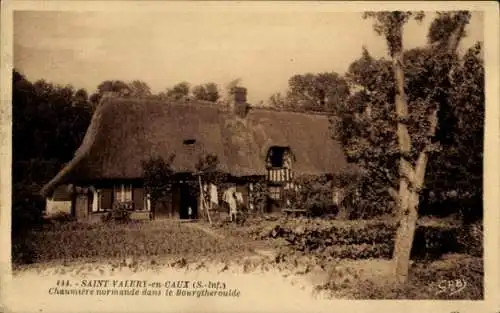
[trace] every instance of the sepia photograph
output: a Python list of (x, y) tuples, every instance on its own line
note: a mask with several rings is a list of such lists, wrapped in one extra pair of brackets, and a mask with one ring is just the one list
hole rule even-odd
[[(344, 10), (333, 2), (175, 2), (115, 3), (59, 4), (46, 0), (47, 7), (11, 9), (11, 61), (1, 87), (11, 91), (2, 122), (10, 147), (2, 147), (3, 157), (9, 156), (8, 182), (2, 181), (2, 227), (8, 225), (9, 280), (3, 276), (1, 306), (8, 312), (69, 311), (93, 311), (260, 312), (302, 311), (315, 308), (315, 303), (331, 309), (335, 300), (466, 300), (485, 304), (487, 288), (498, 288), (498, 268), (489, 276), (493, 283), (485, 284), (487, 257), (498, 266), (496, 239), (486, 245), (486, 174), (498, 176), (498, 168), (486, 167), (485, 154), (497, 159), (496, 150), (486, 151), (487, 57), (493, 57), (498, 72), (498, 54), (484, 48), (499, 42), (487, 42), (486, 7), (498, 21), (498, 6), (492, 2), (474, 7), (377, 9), (377, 5), (357, 6)], [(443, 312), (464, 312), (458, 304)], [(498, 210), (498, 202), (489, 202), (492, 210)], [(498, 90), (498, 73), (491, 83)], [(491, 130), (498, 145), (498, 129)]]

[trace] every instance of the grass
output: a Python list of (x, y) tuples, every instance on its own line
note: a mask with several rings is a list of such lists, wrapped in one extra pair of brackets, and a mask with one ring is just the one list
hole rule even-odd
[(252, 250), (237, 240), (222, 240), (208, 235), (203, 231), (187, 226), (175, 221), (155, 221), (153, 222), (141, 222), (126, 224), (85, 224), (73, 222), (50, 227), (46, 229), (31, 232), (25, 240), (14, 245), (15, 263), (37, 263), (55, 261), (69, 262), (78, 259), (88, 259), (92, 260), (112, 258), (143, 257), (155, 257), (166, 256), (171, 257), (196, 258), (204, 256), (221, 256), (240, 254)]
[[(389, 258), (350, 259), (342, 258), (343, 254), (352, 255), (351, 251), (357, 249), (364, 253), (377, 246), (349, 244), (345, 245), (335, 245), (312, 252), (297, 251), (294, 247), (279, 238), (271, 238), (266, 234), (278, 223), (300, 224), (299, 219), (281, 220), (275, 220), (255, 219), (240, 227), (229, 225), (220, 226), (222, 232), (228, 235), (257, 242), (265, 242), (267, 246), (275, 248), (278, 252), (278, 257), (275, 262), (274, 266), (283, 269), (288, 269), (295, 273), (300, 272), (307, 275), (314, 272), (314, 268), (321, 268), (320, 272), (326, 282), (316, 285), (316, 290), (325, 292), (335, 298), (360, 299), (431, 299), (435, 300), (456, 299), (479, 300), (484, 298), (483, 283), (483, 257), (460, 253), (449, 253), (442, 255), (436, 259), (419, 259), (412, 261), (408, 283), (401, 286), (395, 285), (392, 276), (391, 250), (387, 254)], [(365, 221), (319, 221), (338, 227), (356, 228), (360, 229), (379, 224), (381, 221), (367, 220)], [(421, 219), (419, 226), (447, 229), (456, 227), (455, 221), (451, 220)], [(468, 285), (462, 290), (453, 294), (453, 290), (442, 290), (442, 286), (458, 280)], [(332, 253), (331, 249), (340, 251), (345, 253)], [(368, 235), (363, 231), (362, 237)], [(309, 219), (305, 224), (313, 222)]]
[[(208, 224), (191, 225), (172, 220), (137, 222), (126, 224), (89, 224), (74, 222), (51, 225), (31, 232), (28, 237), (21, 241), (13, 242), (15, 266), (23, 263), (64, 264), (92, 261), (92, 263), (104, 261), (129, 259), (147, 264), (162, 265), (164, 260), (173, 259), (184, 264), (208, 260), (228, 264), (233, 260), (244, 260), (243, 256), (255, 255), (257, 249), (275, 253), (272, 257), (255, 259), (255, 268), (264, 266), (270, 269), (275, 269), (287, 275), (316, 275), (315, 285), (317, 291), (328, 294), (333, 298), (356, 299), (463, 299), (478, 300), (483, 298), (483, 258), (464, 254), (447, 254), (436, 260), (415, 260), (412, 264), (408, 283), (403, 286), (396, 286), (391, 279), (391, 261), (386, 259), (362, 259), (350, 260), (335, 256), (327, 249), (310, 252), (298, 251), (281, 238), (261, 236), (283, 220), (272, 218), (249, 219), (245, 224), (239, 226), (221, 223), (213, 225), (208, 233), (200, 228), (209, 228)], [(462, 291), (455, 293), (440, 290), (440, 284), (459, 280), (468, 284)], [(335, 249), (345, 248), (354, 249), (356, 245), (339, 246), (333, 245)], [(360, 223), (346, 223), (356, 227)], [(366, 247), (358, 245), (365, 252)], [(363, 221), (364, 225), (373, 221)]]
[[(328, 283), (318, 288), (329, 290), (333, 296), (338, 297), (342, 293), (344, 298), (355, 299), (411, 299), (434, 300), (480, 300), (484, 299), (483, 266), (482, 259), (462, 254), (453, 254), (431, 262), (415, 262), (410, 270), (408, 281), (405, 285), (396, 285), (391, 278), (391, 262), (380, 260), (367, 260), (363, 262), (347, 262), (343, 275), (336, 273)], [(466, 286), (461, 290), (455, 287), (450, 287), (449, 284), (458, 281)], [(356, 278), (349, 281), (349, 275)]]

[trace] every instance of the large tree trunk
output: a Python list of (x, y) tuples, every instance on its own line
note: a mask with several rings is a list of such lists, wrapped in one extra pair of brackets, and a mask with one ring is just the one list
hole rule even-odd
[[(418, 203), (418, 195), (413, 187), (415, 182), (415, 172), (412, 167), (411, 163), (406, 160), (411, 150), (411, 140), (406, 123), (408, 119), (408, 106), (404, 86), (403, 56), (402, 48), (393, 52), (393, 67), (396, 86), (395, 106), (398, 119), (397, 132), (400, 154), (399, 171), (400, 179), (398, 197), (398, 206), (396, 214), (400, 224), (397, 231), (393, 255), (394, 267), (394, 275), (398, 282), (406, 282), (408, 274), (410, 254), (418, 215), (417, 211)], [(402, 29), (395, 30), (400, 32), (398, 37), (401, 38), (401, 34)]]
[[(403, 283), (407, 280), (409, 269), (410, 256), (418, 217), (419, 195), (424, 183), (426, 169), (428, 157), (428, 153), (427, 149), (420, 152), (415, 168), (407, 158), (411, 150), (411, 139), (406, 124), (408, 117), (408, 106), (404, 89), (404, 72), (402, 66), (402, 51), (396, 51), (393, 55), (393, 65), (396, 82), (396, 96), (395, 101), (398, 120), (398, 126), (397, 131), (399, 147), (401, 154), (399, 166), (400, 183), (398, 197), (398, 209), (396, 214), (399, 225), (397, 230), (393, 254), (394, 268), (394, 275), (398, 282)], [(437, 124), (437, 108), (431, 112), (428, 118), (430, 123), (430, 127), (428, 131), (428, 136), (433, 136), (436, 130)]]
[[(399, 226), (397, 230), (393, 255), (394, 267), (394, 273), (397, 280), (400, 284), (406, 282), (408, 276), (410, 256), (418, 217), (419, 193), (418, 191), (422, 188), (424, 181), (427, 162), (427, 152), (424, 151), (420, 153), (415, 170), (410, 167), (402, 166), (404, 173), (401, 181), (406, 180), (405, 189), (400, 190), (400, 195), (401, 200), (399, 210)], [(406, 160), (401, 160), (402, 163), (409, 165)]]
[[(420, 191), (424, 184), (425, 174), (428, 158), (428, 152), (429, 146), (419, 153), (415, 167), (407, 160), (407, 156), (411, 149), (411, 141), (406, 124), (408, 117), (408, 106), (404, 89), (404, 82), (402, 36), (402, 28), (396, 28), (394, 38), (401, 41), (393, 46), (398, 47), (397, 51), (393, 51), (393, 67), (396, 85), (396, 93), (395, 102), (398, 119), (397, 131), (399, 146), (401, 154), (399, 167), (400, 183), (398, 197), (398, 209), (397, 216), (399, 221), (399, 225), (397, 230), (393, 255), (394, 268), (394, 274), (396, 279), (399, 283), (403, 283), (407, 281), (409, 270), (410, 256), (417, 223)], [(455, 26), (454, 30), (450, 35), (446, 49), (449, 54), (456, 53), (460, 40), (463, 37), (465, 25), (469, 22), (467, 12)], [(430, 126), (427, 135), (430, 139), (434, 136), (437, 128), (437, 107), (428, 116)], [(433, 100), (431, 94), (428, 98), (429, 102)]]

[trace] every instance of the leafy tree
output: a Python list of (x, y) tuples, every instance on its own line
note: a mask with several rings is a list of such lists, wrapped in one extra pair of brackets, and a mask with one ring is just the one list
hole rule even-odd
[(109, 93), (113, 93), (122, 96), (127, 96), (131, 94), (132, 90), (130, 86), (125, 82), (121, 80), (107, 80), (102, 82), (98, 85), (97, 90), (95, 93), (91, 95), (90, 100), (93, 105), (97, 105), (104, 95)]
[(13, 151), (15, 160), (27, 160), (34, 159), (45, 160), (54, 159), (65, 162), (72, 158), (74, 152), (81, 142), (89, 124), (91, 116), (88, 103), (85, 99), (86, 91), (82, 89), (77, 91), (71, 86), (61, 86), (52, 84), (42, 80), (31, 83), (21, 74), (14, 71), (13, 80)]
[(185, 99), (189, 96), (190, 90), (190, 84), (187, 82), (180, 82), (172, 87), (172, 88), (167, 90), (166, 95), (168, 98), (176, 101), (180, 100)]
[(172, 154), (166, 160), (160, 157), (154, 157), (146, 161), (142, 162), (144, 182), (144, 187), (147, 193), (149, 193), (153, 205), (168, 205), (168, 195), (170, 194), (172, 187), (172, 179), (174, 174), (175, 174), (171, 166), (176, 156)]
[(12, 217), (13, 239), (28, 230), (41, 221), (41, 216), (44, 200), (37, 194), (43, 184), (50, 180), (71, 158), (83, 139), (92, 115), (87, 98), (87, 92), (83, 89), (76, 90), (71, 86), (59, 86), (40, 79), (33, 83), (14, 69), (13, 76), (12, 105), (13, 156), (12, 173), (13, 198)]
[(268, 105), (273, 108), (280, 110), (285, 110), (290, 109), (289, 107), (289, 103), (285, 97), (279, 92), (278, 92), (271, 95), (268, 100)]
[(216, 102), (220, 97), (218, 89), (218, 86), (214, 83), (206, 83), (208, 84), (200, 85), (193, 87), (192, 92), (195, 98), (199, 100), (207, 101), (212, 102)]
[(103, 94), (107, 92), (113, 92), (125, 95), (130, 93), (130, 86), (125, 82), (121, 80), (107, 80), (98, 85), (97, 89), (99, 93)]
[[(358, 212), (364, 212), (365, 217), (378, 214), (390, 213), (393, 206), (393, 200), (388, 192), (387, 186), (395, 186), (398, 181), (398, 173), (395, 165), (399, 156), (396, 133), (396, 123), (394, 115), (394, 81), (391, 69), (391, 62), (382, 59), (378, 61), (372, 57), (367, 50), (363, 49), (362, 56), (350, 65), (346, 76), (355, 91), (347, 100), (337, 107), (333, 118), (336, 139), (342, 142), (348, 161), (355, 163), (361, 168), (363, 175), (359, 179), (359, 187), (363, 192), (352, 194), (349, 200)], [(352, 195), (361, 195), (356, 198)]]
[[(436, 151), (436, 139), (439, 118), (438, 111), (442, 104), (446, 107), (452, 84), (450, 77), (458, 63), (457, 46), (464, 34), (465, 25), (469, 22), (470, 14), (466, 12), (453, 12), (441, 13), (431, 25), (429, 37), (430, 47), (405, 54), (403, 46), (403, 27), (409, 19), (423, 20), (424, 14), (420, 12), (395, 12), (368, 12), (363, 17), (374, 19), (374, 30), (385, 38), (391, 58), (391, 65), (389, 68), (384, 61), (373, 61), (366, 52), (358, 63), (358, 67), (378, 74), (372, 77), (367, 74), (358, 77), (363, 87), (361, 92), (356, 94), (359, 100), (367, 96), (370, 100), (365, 109), (361, 108), (362, 114), (352, 114), (347, 120), (359, 126), (352, 132), (359, 137), (352, 142), (354, 158), (359, 157), (362, 165), (383, 162), (389, 163), (377, 172), (391, 181), (396, 180), (399, 185), (399, 190), (389, 189), (396, 200), (397, 208), (396, 213), (400, 220), (400, 225), (397, 232), (394, 254), (394, 264), (395, 276), (400, 283), (406, 281), (408, 274), (409, 260), (418, 214), (417, 210), (424, 181), (429, 154)], [(391, 164), (398, 164), (397, 173), (391, 172)], [(393, 80), (382, 79), (389, 73), (388, 68), (392, 74)], [(360, 151), (365, 149), (372, 155), (367, 155)], [(397, 145), (388, 143), (396, 138)], [(368, 131), (358, 125), (368, 126)], [(356, 73), (356, 64), (351, 69)]]
[(483, 152), (485, 104), (484, 93), (484, 62), (481, 56), (482, 45), (478, 43), (467, 51), (450, 76), (451, 87), (448, 93), (447, 107), (441, 106), (439, 126), (437, 134), (443, 148), (446, 153), (442, 153), (430, 160), (428, 165), (429, 169), (426, 181), (425, 199), (428, 203), (429, 209), (433, 209), (433, 204), (439, 205), (439, 211), (446, 211), (447, 204), (454, 209), (458, 207), (465, 223), (472, 223), (482, 218)]
[(73, 106), (80, 107), (84, 107), (88, 105), (89, 103), (89, 98), (88, 93), (84, 88), (80, 89), (75, 92)]
[(89, 98), (89, 102), (95, 107), (100, 101), (102, 97), (102, 95), (96, 92), (97, 93), (93, 93)]
[(138, 97), (143, 98), (150, 97), (152, 94), (150, 86), (146, 83), (142, 81), (139, 80), (135, 80), (130, 83), (129, 84), (129, 88), (131, 91), (130, 95), (134, 97)]
[(347, 81), (338, 74), (334, 72), (327, 73), (321, 73), (315, 74), (309, 73), (292, 76), (289, 80), (289, 90), (287, 95), (288, 101), (294, 104), (294, 106), (307, 110), (316, 111), (333, 111), (334, 108), (341, 103), (346, 100), (349, 95), (349, 87)]
[(201, 178), (204, 183), (212, 183), (216, 185), (222, 184), (225, 180), (227, 178), (227, 174), (220, 171), (218, 167), (220, 163), (217, 155), (211, 154), (202, 154), (195, 165), (196, 169)]
[(328, 216), (333, 216), (338, 214), (339, 212), (338, 208), (333, 201), (332, 194), (333, 184), (333, 180), (325, 176), (315, 177), (303, 176), (296, 179), (296, 184), (301, 187), (298, 191), (290, 190), (285, 191), (286, 197), (293, 209), (304, 209), (306, 214), (311, 217)]
[(349, 84), (345, 78), (334, 72), (325, 72), (316, 74), (310, 73), (302, 74), (298, 74), (291, 77), (288, 82), (288, 90), (285, 95), (278, 93), (273, 94), (268, 100), (268, 104), (272, 107), (280, 110), (333, 112), (337, 110), (337, 106), (341, 105), (346, 101), (350, 94)]

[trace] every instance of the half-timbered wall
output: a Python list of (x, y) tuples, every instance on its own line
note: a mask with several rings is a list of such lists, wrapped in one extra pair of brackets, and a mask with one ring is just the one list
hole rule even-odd
[(267, 170), (267, 174), (266, 179), (271, 182), (281, 184), (286, 183), (292, 181), (293, 177), (293, 173), (291, 169), (287, 168), (270, 168)]
[(283, 200), (284, 189), (287, 189), (293, 181), (294, 176), (292, 168), (293, 168), (293, 155), (289, 147), (282, 147), (274, 146), (269, 149), (266, 161), (266, 169), (267, 167), (266, 179), (269, 185), (268, 194), (270, 199), (277, 201), (282, 201)]

